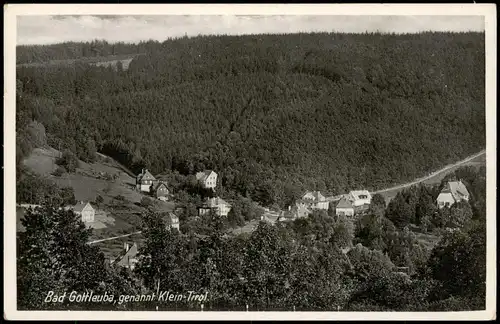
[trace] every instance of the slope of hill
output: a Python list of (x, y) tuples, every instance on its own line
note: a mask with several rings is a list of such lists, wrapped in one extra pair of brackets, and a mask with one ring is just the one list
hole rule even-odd
[[(135, 172), (145, 166), (156, 173), (173, 169), (187, 175), (208, 167), (220, 173), (221, 186), (249, 196), (265, 205), (276, 203), (286, 204), (304, 189), (316, 189), (339, 193), (358, 188), (373, 190), (415, 179), (479, 151), (485, 146), (484, 66), (484, 33), (427, 33), (415, 35), (345, 34), (313, 34), (198, 37), (138, 44), (135, 51), (147, 53), (133, 60), (126, 72), (97, 66), (78, 69), (61, 67), (23, 67), (18, 69), (18, 119), (34, 118), (46, 127), (49, 144), (70, 149), (85, 161), (92, 161), (96, 150), (111, 156)], [(29, 58), (29, 46), (22, 51)]]
[[(141, 224), (141, 215), (146, 209), (139, 204), (144, 195), (135, 190), (135, 178), (128, 174), (119, 163), (108, 157), (101, 154), (96, 155), (96, 161), (92, 163), (79, 162), (76, 172), (64, 174), (57, 176), (52, 173), (57, 169), (56, 160), (61, 155), (59, 151), (48, 146), (47, 148), (35, 148), (23, 162), (26, 167), (43, 178), (55, 183), (60, 188), (71, 187), (73, 190), (76, 201), (88, 201), (97, 209), (94, 223), (87, 224), (94, 228), (93, 237), (97, 239), (131, 232), (138, 229)], [(155, 207), (156, 211), (172, 211), (175, 203), (158, 201)], [(18, 230), (23, 230), (20, 221), (24, 211), (17, 209), (17, 218)], [(95, 201), (99, 195), (104, 200), (98, 205)], [(112, 179), (113, 175), (117, 175), (115, 179)]]

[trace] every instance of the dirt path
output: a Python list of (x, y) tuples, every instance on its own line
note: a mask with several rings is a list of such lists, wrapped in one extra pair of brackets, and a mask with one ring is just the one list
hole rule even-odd
[(131, 233), (118, 236), (102, 239), (92, 241), (87, 243), (88, 245), (92, 244), (107, 241), (116, 239), (126, 237), (133, 235), (142, 233), (142, 231), (138, 231), (138, 232)]
[(435, 176), (452, 168), (468, 162), (480, 156), (485, 154), (486, 150), (483, 150), (471, 156), (470, 156), (465, 159), (455, 163), (447, 166), (439, 170), (434, 172), (427, 176), (418, 179), (411, 182), (399, 185), (393, 187), (371, 192), (371, 194), (374, 194), (381, 193), (389, 191), (402, 189), (422, 182), (427, 180)]

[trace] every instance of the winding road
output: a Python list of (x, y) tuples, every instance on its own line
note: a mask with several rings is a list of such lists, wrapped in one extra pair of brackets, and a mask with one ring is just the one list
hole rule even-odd
[(418, 179), (411, 182), (384, 189), (372, 192), (370, 193), (373, 194), (381, 193), (389, 191), (402, 189), (420, 183), (429, 179), (452, 168), (468, 162), (476, 158), (485, 154), (487, 150), (483, 150), (479, 152), (466, 158), (465, 159), (455, 163), (447, 166), (439, 170), (434, 172), (427, 176)]
[[(487, 150), (483, 150), (462, 160), (450, 165), (444, 167), (426, 176), (413, 181), (377, 191), (371, 192), (371, 194), (383, 193), (388, 191), (399, 190), (420, 183), (429, 179), (441, 173), (445, 172), (450, 169), (466, 163), (472, 160), (485, 154)], [(143, 233), (140, 231), (136, 232), (113, 237), (91, 241), (86, 244), (92, 244), (112, 240), (130, 236), (133, 235)], [(253, 231), (256, 227), (256, 222), (250, 222), (242, 228), (236, 229), (235, 232), (249, 232)], [(348, 250), (344, 251), (344, 255)]]

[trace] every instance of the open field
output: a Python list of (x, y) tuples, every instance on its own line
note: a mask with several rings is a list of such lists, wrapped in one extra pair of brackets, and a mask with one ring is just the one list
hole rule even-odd
[(257, 220), (252, 220), (243, 226), (231, 230), (231, 233), (237, 235), (243, 233), (250, 233), (254, 231), (257, 227), (259, 223), (259, 221)]
[(438, 236), (430, 233), (423, 233), (413, 232), (416, 236), (418, 241), (422, 243), (429, 251), (433, 249), (438, 242), (442, 239)]
[(46, 62), (25, 63), (21, 64), (17, 64), (16, 67), (41, 67), (60, 66), (64, 66), (73, 65), (77, 63), (82, 63), (94, 65), (99, 66), (111, 66), (116, 67), (117, 62), (121, 62), (124, 70), (127, 70), (132, 60), (137, 56), (142, 54), (125, 54), (123, 55), (111, 55), (107, 56), (87, 57), (83, 57), (79, 59), (53, 60)]
[[(135, 179), (130, 171), (112, 159), (102, 154), (97, 154), (97, 161), (93, 163), (86, 163), (79, 160), (79, 165), (75, 173), (66, 173), (59, 177), (50, 174), (57, 168), (56, 161), (60, 155), (60, 151), (50, 148), (36, 148), (24, 162), (27, 167), (38, 174), (51, 180), (61, 187), (73, 187), (76, 201), (90, 201), (97, 210), (94, 222), (89, 224), (94, 230), (94, 236), (98, 238), (109, 237), (127, 233), (137, 230), (141, 224), (141, 214), (147, 210), (139, 204), (145, 195), (135, 190)], [(154, 210), (163, 212), (174, 211), (175, 203), (155, 200), (156, 204)], [(99, 207), (93, 203), (98, 195), (102, 197), (104, 201)], [(20, 229), (20, 218), (22, 214), (22, 209), (17, 214), (18, 229)], [(111, 180), (107, 177), (117, 175), (116, 180)], [(121, 195), (123, 200), (117, 199)]]

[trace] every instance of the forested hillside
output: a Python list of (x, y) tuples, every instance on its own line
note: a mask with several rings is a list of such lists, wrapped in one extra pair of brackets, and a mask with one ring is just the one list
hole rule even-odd
[(37, 143), (37, 129), (45, 128), (48, 145), (74, 152), (82, 160), (91, 161), (96, 150), (110, 155), (136, 171), (145, 166), (155, 173), (175, 170), (188, 175), (205, 168), (212, 168), (220, 174), (222, 186), (265, 204), (285, 204), (304, 189), (327, 191), (334, 194), (357, 188), (375, 189), (421, 176), (432, 170), (476, 152), (485, 146), (485, 58), (483, 33), (431, 33), (402, 35), (321, 33), (315, 34), (233, 36), (206, 36), (136, 44), (72, 43), (44, 46), (19, 46), (17, 60), (18, 64), (108, 55), (143, 54), (134, 58), (127, 69), (95, 66), (76, 61), (72, 65), (18, 66), (17, 73), (17, 152), (19, 162)]

